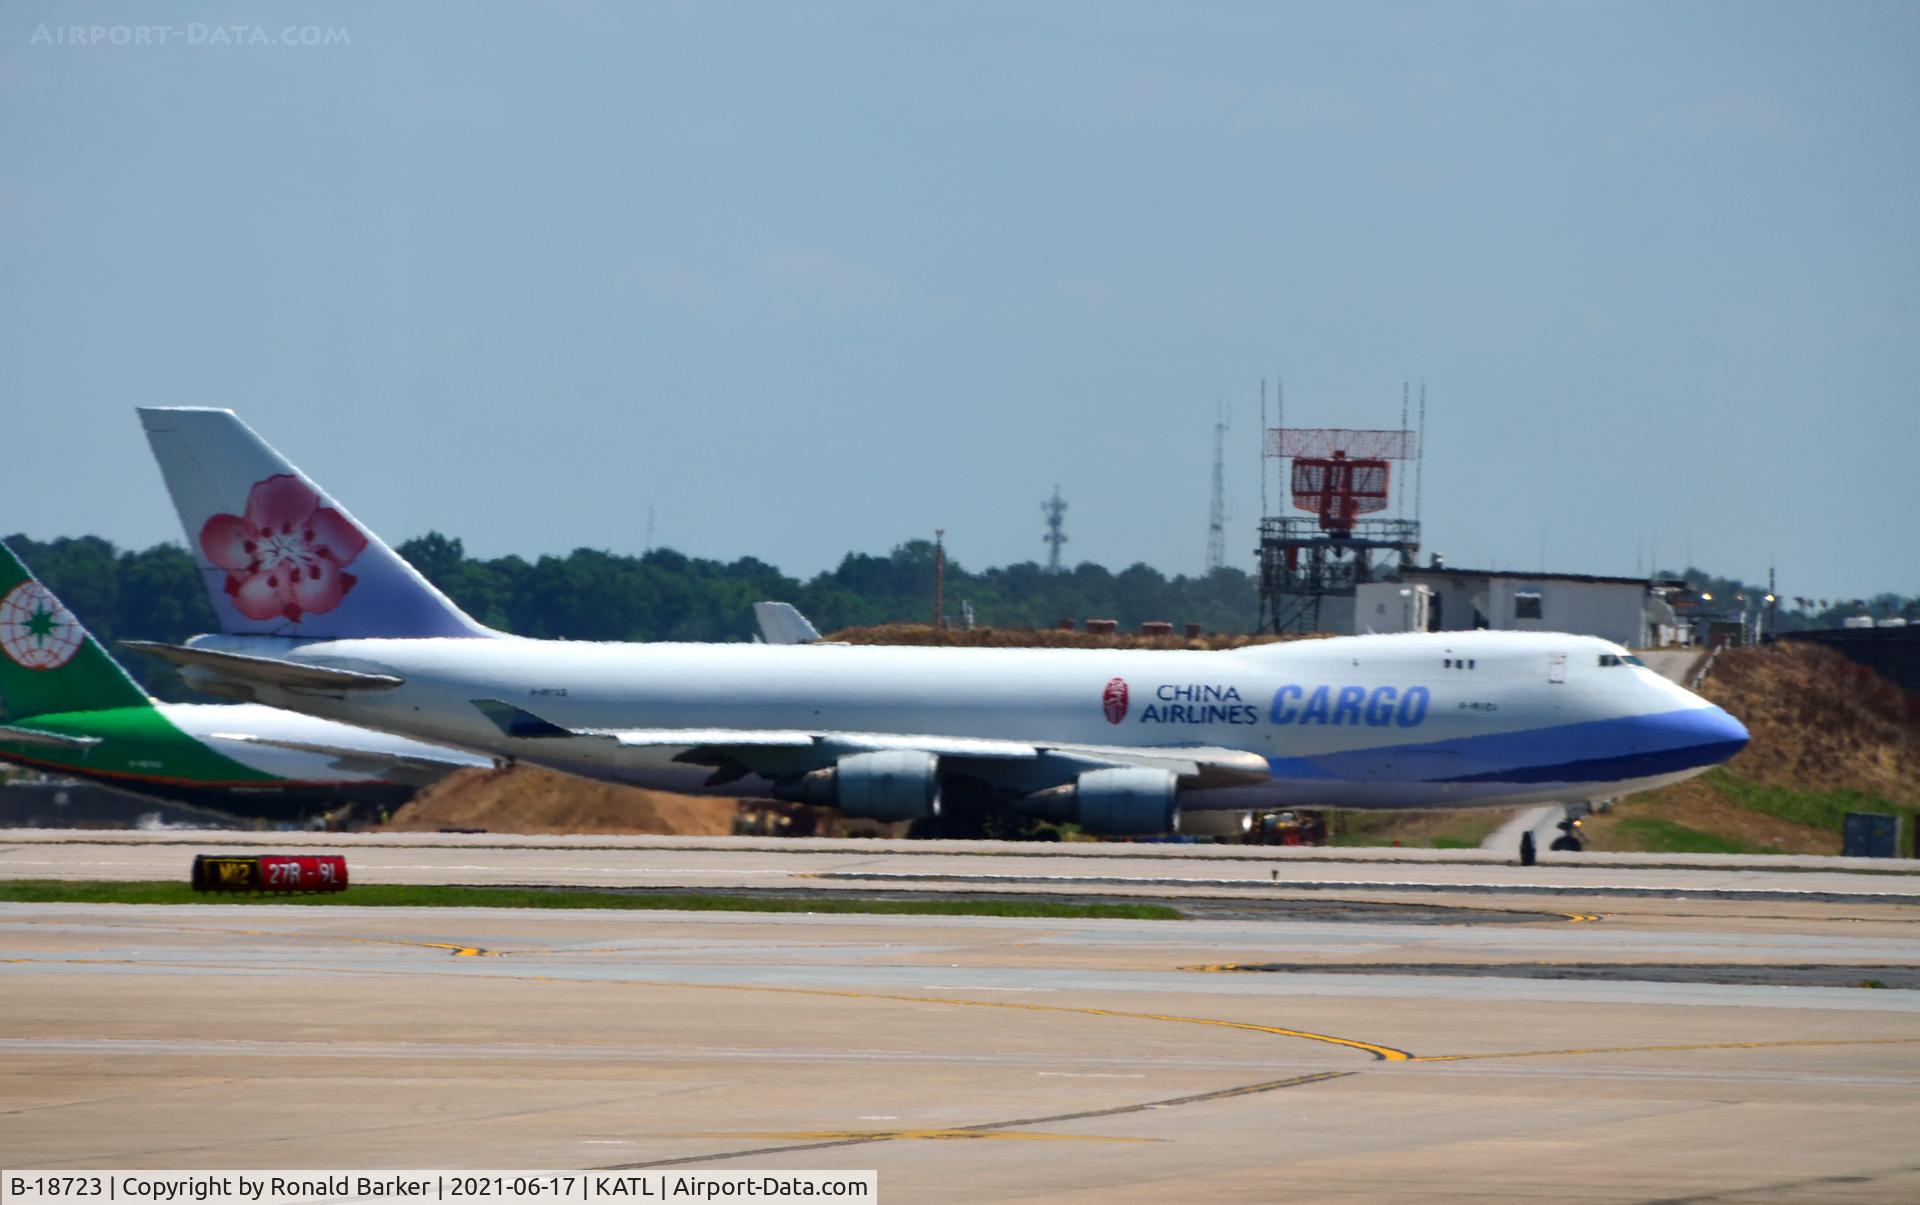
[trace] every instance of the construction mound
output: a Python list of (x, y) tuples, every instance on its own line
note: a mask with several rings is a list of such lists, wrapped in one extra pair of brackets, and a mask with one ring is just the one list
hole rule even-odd
[(384, 831), (435, 832), (448, 829), (530, 834), (647, 834), (713, 836), (733, 833), (737, 806), (731, 798), (683, 795), (599, 782), (520, 763), (503, 770), (462, 769), (424, 790), (390, 817)]

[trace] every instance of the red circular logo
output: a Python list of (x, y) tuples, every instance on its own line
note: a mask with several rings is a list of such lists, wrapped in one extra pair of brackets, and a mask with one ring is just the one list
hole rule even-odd
[(1129, 702), (1129, 693), (1127, 684), (1124, 679), (1115, 676), (1106, 686), (1103, 693), (1103, 707), (1106, 718), (1112, 724), (1119, 725), (1127, 714)]

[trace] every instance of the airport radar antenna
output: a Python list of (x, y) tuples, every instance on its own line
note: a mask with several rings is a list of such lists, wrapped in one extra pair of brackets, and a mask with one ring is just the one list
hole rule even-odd
[(1353, 599), (1359, 583), (1388, 579), (1411, 566), (1419, 548), (1419, 520), (1376, 517), (1393, 503), (1391, 461), (1413, 461), (1418, 472), (1421, 439), (1407, 426), (1408, 392), (1403, 390), (1401, 428), (1381, 429), (1275, 427), (1264, 430), (1263, 458), (1279, 462), (1291, 508), (1312, 518), (1269, 514), (1261, 519), (1260, 580), (1262, 630), (1286, 633), (1351, 629)]
[(1049, 546), (1047, 570), (1050, 574), (1062, 573), (1061, 548), (1068, 539), (1063, 530), (1065, 512), (1068, 504), (1061, 498), (1059, 486), (1055, 484), (1052, 499), (1043, 501), (1041, 505), (1048, 529), (1042, 540)]

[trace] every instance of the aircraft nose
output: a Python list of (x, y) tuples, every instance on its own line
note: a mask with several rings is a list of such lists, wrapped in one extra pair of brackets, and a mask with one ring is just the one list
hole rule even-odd
[(1718, 733), (1719, 742), (1729, 747), (1728, 757), (1737, 753), (1750, 742), (1750, 733), (1741, 721), (1718, 706), (1713, 706), (1711, 710), (1710, 726)]
[(1712, 766), (1730, 759), (1749, 743), (1750, 733), (1739, 720), (1717, 705), (1708, 706), (1669, 713), (1656, 719), (1650, 743), (1676, 769)]

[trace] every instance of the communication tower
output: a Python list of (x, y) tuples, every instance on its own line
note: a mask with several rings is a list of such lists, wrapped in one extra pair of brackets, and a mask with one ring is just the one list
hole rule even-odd
[(1225, 501), (1224, 478), (1224, 438), (1230, 422), (1230, 413), (1219, 408), (1214, 426), (1214, 454), (1206, 568), (1209, 574), (1222, 568), (1225, 562)]
[(1064, 514), (1068, 504), (1060, 497), (1059, 487), (1056, 483), (1052, 498), (1041, 503), (1043, 513), (1046, 517), (1048, 531), (1043, 537), (1043, 542), (1049, 545), (1049, 551), (1047, 571), (1055, 575), (1061, 572), (1061, 547), (1068, 539), (1063, 530)]
[(1293, 510), (1312, 516), (1263, 516), (1260, 531), (1261, 629), (1275, 632), (1352, 631), (1354, 589), (1361, 583), (1389, 579), (1412, 565), (1419, 548), (1419, 519), (1376, 517), (1391, 505), (1391, 461), (1418, 461), (1420, 440), (1404, 423), (1399, 430), (1275, 427), (1265, 431), (1264, 462), (1277, 462)]

